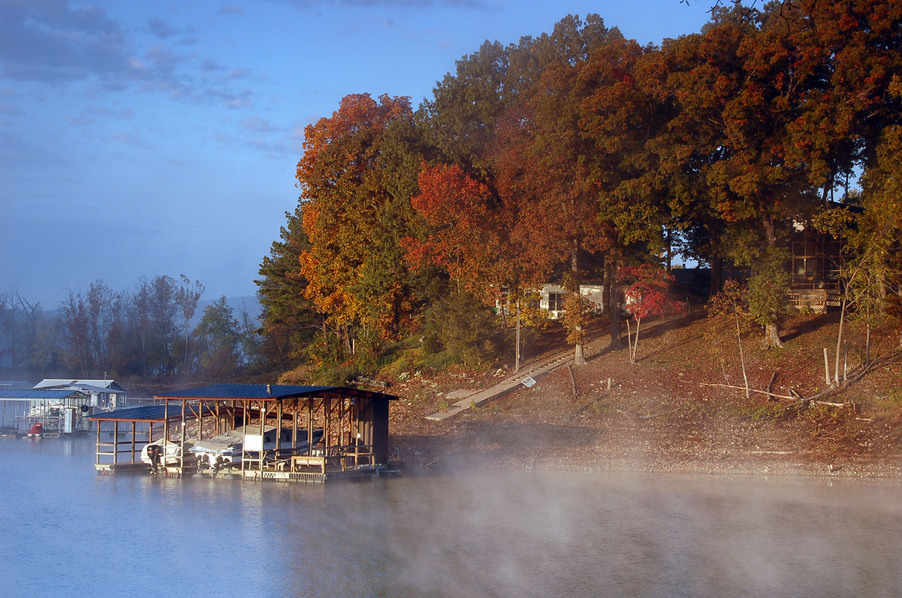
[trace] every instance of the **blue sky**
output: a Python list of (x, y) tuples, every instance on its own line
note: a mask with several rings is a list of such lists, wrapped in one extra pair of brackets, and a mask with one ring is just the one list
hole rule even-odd
[(154, 2), (124, 1), (0, 0), (0, 291), (18, 293), (49, 308), (100, 279), (116, 290), (131, 289), (143, 277), (184, 274), (206, 285), (206, 297), (254, 295), (258, 267), (299, 199), (294, 177), (306, 125), (332, 113), (347, 93), (408, 95), (416, 107), (462, 56), (475, 52), (484, 40), (515, 43), (520, 37), (548, 32), (565, 15), (595, 13), (630, 37), (647, 44), (699, 31), (714, 0), (567, 1), (541, 0), (310, 0)]

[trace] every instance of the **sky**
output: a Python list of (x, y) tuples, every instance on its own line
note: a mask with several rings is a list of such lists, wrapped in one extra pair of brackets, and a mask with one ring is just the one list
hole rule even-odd
[(136, 1), (0, 0), (0, 290), (52, 308), (100, 279), (115, 290), (133, 290), (141, 280), (165, 274), (177, 279), (183, 274), (206, 285), (205, 299), (255, 295), (259, 266), (299, 201), (294, 171), (301, 155), (304, 127), (334, 113), (345, 94), (409, 96), (414, 107), (431, 97), (435, 84), (486, 40), (509, 44), (550, 31), (565, 15), (599, 14), (607, 25), (646, 45), (700, 31), (714, 0), (592, 0), (253, 0)]

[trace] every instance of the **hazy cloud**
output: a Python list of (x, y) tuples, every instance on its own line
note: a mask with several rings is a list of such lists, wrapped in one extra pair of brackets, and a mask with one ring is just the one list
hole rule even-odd
[(25, 113), (19, 107), (8, 103), (2, 103), (0, 106), (0, 114), (13, 117), (22, 115)]
[(161, 39), (166, 39), (176, 34), (176, 30), (165, 20), (161, 18), (153, 18), (148, 21), (148, 28), (155, 36)]
[[(202, 59), (195, 55), (176, 52), (169, 45), (173, 37), (194, 33), (188, 29), (178, 29), (162, 18), (152, 18), (146, 27), (155, 40), (165, 40), (142, 49), (138, 39), (129, 37), (122, 26), (102, 9), (91, 7), (73, 8), (64, 0), (46, 0), (39, 2), (27, 0), (1, 0), (0, 5), (0, 73), (8, 79), (49, 83), (53, 84), (73, 81), (96, 80), (104, 89), (121, 91), (133, 86), (146, 93), (163, 93), (174, 99), (197, 102), (220, 101), (229, 107), (242, 108), (252, 106), (251, 91), (230, 89), (229, 81), (251, 77), (251, 72), (245, 68), (229, 68), (212, 59)], [(210, 75), (220, 73), (218, 79), (200, 78), (200, 74)], [(189, 37), (179, 41), (180, 46), (197, 38)]]
[(113, 118), (121, 120), (129, 120), (135, 115), (131, 109), (126, 109), (116, 110), (104, 107), (92, 106), (84, 109), (77, 114), (66, 114), (66, 120), (67, 124), (75, 126), (90, 126), (96, 124), (100, 118)]
[(498, 1), (478, 0), (283, 0), (300, 8), (307, 9), (325, 5), (332, 5), (371, 8), (375, 7), (396, 8), (421, 8), (444, 7), (474, 10), (495, 10), (498, 6)]
[(252, 96), (253, 92), (249, 90), (244, 90), (239, 92), (235, 92), (220, 88), (207, 88), (204, 92), (204, 96), (218, 100), (228, 107), (233, 108), (247, 108), (253, 106)]
[(252, 117), (241, 121), (241, 125), (245, 130), (256, 133), (267, 133), (274, 132), (278, 129), (275, 127), (265, 119), (257, 117)]
[(147, 142), (142, 135), (141, 130), (136, 128), (131, 133), (112, 133), (107, 137), (111, 140), (116, 142), (146, 149), (153, 149), (153, 145)]
[(116, 77), (130, 70), (130, 49), (119, 23), (109, 18), (103, 10), (92, 7), (70, 9), (63, 0), (47, 0), (43, 2), (24, 1), (0, 2), (0, 59), (4, 75), (14, 80), (54, 82), (83, 79), (93, 75), (101, 77)]

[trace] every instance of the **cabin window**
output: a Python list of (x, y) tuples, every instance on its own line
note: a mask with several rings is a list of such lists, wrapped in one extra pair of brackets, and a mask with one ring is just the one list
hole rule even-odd
[(550, 292), (548, 296), (548, 311), (561, 311), (564, 309), (563, 302), (565, 294), (561, 293)]

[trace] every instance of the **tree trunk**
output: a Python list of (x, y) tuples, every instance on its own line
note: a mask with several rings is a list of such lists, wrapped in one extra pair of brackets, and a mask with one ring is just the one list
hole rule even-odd
[(767, 348), (782, 348), (783, 344), (780, 338), (778, 328), (776, 324), (767, 324), (765, 327), (765, 340)]
[[(782, 348), (783, 346), (780, 336), (778, 324), (779, 314), (772, 314), (774, 318), (773, 323), (765, 325), (766, 348)], [(777, 242), (776, 233), (773, 221), (768, 218), (764, 218), (763, 221), (765, 234), (768, 250), (772, 252), (776, 249)]]
[(609, 318), (610, 326), (610, 348), (614, 349), (618, 349), (622, 348), (621, 330), (622, 322), (619, 301), (619, 286), (616, 281), (616, 275), (614, 265), (610, 260), (606, 260), (605, 265), (605, 278), (604, 291), (606, 295), (606, 299), (605, 303)]
[(636, 326), (635, 335), (634, 339), (632, 343), (631, 354), (631, 364), (635, 365), (637, 361), (637, 352), (641, 319), (637, 317), (636, 320)]
[[(579, 341), (574, 344), (574, 365), (579, 366), (586, 365), (583, 336), (583, 314), (580, 312), (578, 320), (575, 324), (575, 328)], [(569, 291), (577, 294), (577, 298), (580, 293), (580, 277), (578, 257), (579, 247), (579, 242), (575, 240), (571, 252), (571, 273), (573, 278), (572, 283), (573, 288)]]
[(744, 351), (742, 343), (741, 332), (738, 309), (734, 301), (733, 307), (733, 311), (736, 327), (736, 333), (738, 344), (745, 389), (746, 398), (750, 398), (750, 394), (749, 385), (744, 357)]
[(840, 353), (843, 341), (843, 329), (847, 304), (845, 292), (844, 295), (841, 310), (837, 336), (835, 356), (835, 361), (834, 382), (838, 385), (840, 381), (839, 378), (839, 371)]
[(710, 240), (710, 274), (709, 299), (713, 297), (723, 289), (723, 263), (721, 243), (721, 231), (714, 223), (709, 221), (704, 224), (704, 228), (708, 233)]
[(718, 293), (723, 289), (723, 259), (718, 256), (712, 256), (710, 263), (710, 268), (711, 272), (710, 276), (709, 299), (713, 298)]
[(584, 351), (584, 345), (581, 343), (577, 343), (574, 348), (574, 358), (573, 362), (575, 366), (579, 366), (586, 365), (586, 361)]

